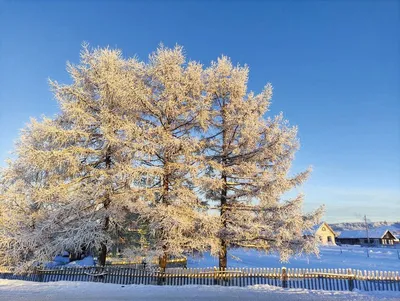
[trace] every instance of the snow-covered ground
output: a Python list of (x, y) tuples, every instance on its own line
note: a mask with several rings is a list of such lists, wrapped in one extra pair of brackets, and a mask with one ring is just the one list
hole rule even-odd
[(338, 300), (355, 301), (399, 300), (400, 292), (375, 292), (367, 294), (362, 292), (342, 292), (310, 291), (299, 289), (285, 289), (264, 285), (260, 285), (243, 288), (239, 287), (201, 286), (158, 286), (130, 285), (126, 286), (110, 284), (83, 282), (61, 282), (39, 283), (14, 280), (0, 280), (0, 300), (15, 301), (87, 301), (109, 301), (148, 300), (152, 301), (159, 300), (165, 301), (172, 300), (177, 301), (181, 300), (204, 301), (210, 300), (229, 301), (239, 300), (250, 301), (254, 300), (285, 301), (305, 300), (310, 301)]
[[(228, 258), (228, 266), (233, 267), (263, 267), (276, 268), (284, 266), (290, 268), (323, 268), (327, 269), (344, 268), (349, 268), (363, 270), (400, 271), (400, 260), (398, 257), (398, 249), (384, 248), (369, 248), (369, 257), (367, 257), (367, 248), (358, 246), (330, 246), (320, 248), (320, 254), (319, 258), (315, 256), (302, 256), (290, 259), (289, 263), (281, 263), (278, 255), (272, 254), (267, 254), (254, 250), (250, 250), (236, 249), (230, 250), (229, 254), (234, 256)], [(203, 258), (196, 259), (188, 258), (188, 267), (209, 267), (218, 266), (218, 260), (206, 254)]]
[[(26, 300), (39, 301), (72, 300), (76, 301), (107, 300), (188, 300), (227, 300), (269, 300), (273, 301), (316, 300), (400, 300), (400, 292), (364, 292), (312, 291), (300, 289), (286, 289), (265, 285), (260, 285), (245, 287), (195, 286), (166, 286), (122, 285), (84, 282), (60, 282), (40, 283), (15, 280), (0, 280), (0, 301), (22, 301)], [(254, 250), (235, 249), (229, 252), (235, 257), (229, 257), (229, 267), (268, 267), (272, 268), (285, 266), (291, 268), (350, 268), (364, 270), (375, 270), (400, 271), (400, 260), (396, 249), (382, 248), (369, 248), (369, 259), (366, 255), (367, 249), (355, 246), (345, 247), (332, 246), (321, 248), (320, 258), (313, 256), (301, 256), (297, 258), (292, 258), (289, 263), (281, 263), (278, 256), (273, 254), (268, 255)], [(189, 259), (187, 267), (208, 267), (217, 265), (217, 260), (206, 254), (202, 259)]]

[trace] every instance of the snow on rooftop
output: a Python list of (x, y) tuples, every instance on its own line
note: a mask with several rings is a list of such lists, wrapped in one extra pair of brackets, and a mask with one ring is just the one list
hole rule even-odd
[(329, 228), (329, 225), (324, 222), (320, 222), (319, 224), (314, 225), (311, 229), (303, 231), (303, 235), (314, 235), (317, 230), (324, 224), (328, 226)]
[(374, 227), (373, 229), (379, 230), (377, 229), (384, 230), (389, 230), (392, 234), (397, 235), (395, 234), (400, 235), (400, 228), (397, 227), (392, 225), (385, 225), (378, 227)]
[(358, 238), (356, 239), (362, 238), (366, 238), (368, 237), (372, 239), (379, 239), (383, 237), (388, 230), (387, 229), (382, 227), (374, 229), (369, 229), (368, 234), (367, 236), (367, 230), (346, 230), (342, 231), (338, 237), (339, 238)]

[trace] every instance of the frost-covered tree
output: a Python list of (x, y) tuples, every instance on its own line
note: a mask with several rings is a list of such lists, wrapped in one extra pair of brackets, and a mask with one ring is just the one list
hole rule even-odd
[(268, 251), (279, 251), (283, 260), (296, 251), (316, 252), (316, 246), (314, 242), (302, 239), (302, 231), (314, 225), (320, 216), (321, 210), (305, 216), (301, 211), (302, 195), (282, 203), (281, 198), (287, 192), (303, 183), (309, 174), (308, 170), (292, 177), (288, 176), (294, 154), (298, 147), (298, 141), (296, 137), (297, 129), (288, 125), (281, 115), (271, 118), (264, 118), (269, 106), (273, 88), (268, 84), (260, 94), (256, 95), (252, 92), (247, 93), (248, 67), (234, 67), (227, 57), (223, 57), (206, 70), (207, 92), (212, 102), (208, 131), (204, 139), (206, 145), (205, 154), (208, 159), (208, 179), (205, 183), (204, 190), (207, 199), (216, 202), (216, 208), (219, 213), (219, 268), (227, 268), (227, 249), (231, 246), (256, 247)]
[[(17, 150), (18, 166), (11, 165), (5, 170), (3, 199), (14, 204), (16, 199), (11, 193), (16, 185), (21, 185), (22, 195), (30, 193), (21, 200), (38, 208), (31, 215), (36, 224), (27, 231), (16, 232), (15, 238), (21, 242), (26, 235), (31, 237), (32, 250), (28, 252), (31, 259), (46, 259), (63, 250), (78, 250), (82, 247), (100, 248), (99, 262), (104, 265), (108, 246), (112, 243), (111, 236), (130, 211), (131, 203), (135, 201), (130, 196), (131, 187), (130, 183), (136, 179), (137, 174), (124, 172), (125, 166), (131, 164), (139, 131), (136, 127), (137, 107), (131, 96), (135, 88), (136, 74), (131, 70), (136, 70), (137, 61), (122, 59), (120, 51), (105, 49), (90, 50), (85, 46), (81, 54), (81, 63), (76, 66), (68, 64), (68, 70), (73, 82), (67, 85), (51, 82), (52, 88), (61, 108), (60, 114), (54, 119), (45, 119), (41, 122), (33, 121), (22, 135)], [(29, 182), (34, 183), (33, 188), (28, 190)], [(26, 251), (25, 246), (21, 251)], [(35, 178), (38, 173), (39, 179)]]
[(48, 137), (44, 141), (42, 135), (46, 132), (52, 121), (46, 119), (43, 124), (33, 121), (23, 132), (16, 152), (19, 156), (2, 172), (0, 198), (0, 210), (2, 215), (0, 219), (0, 247), (1, 257), (0, 264), (28, 267), (35, 261), (47, 260), (64, 249), (74, 253), (78, 252), (83, 248), (95, 247), (96, 241), (107, 239), (103, 235), (99, 221), (95, 217), (94, 210), (90, 210), (90, 204), (77, 201), (79, 197), (75, 180), (64, 178), (64, 168), (42, 168), (46, 158), (32, 158), (31, 150), (49, 152), (57, 151), (51, 147), (52, 138)]
[[(0, 264), (29, 263), (46, 260), (64, 250), (75, 252), (92, 249), (100, 250), (99, 261), (104, 266), (107, 252), (116, 241), (141, 236), (139, 252), (145, 251), (159, 257), (160, 266), (164, 269), (168, 255), (178, 255), (209, 250), (220, 257), (220, 267), (227, 267), (227, 249), (231, 246), (255, 246), (268, 251), (279, 250), (283, 259), (295, 252), (315, 250), (315, 243), (301, 239), (303, 229), (311, 227), (318, 218), (318, 212), (305, 216), (301, 210), (301, 196), (286, 202), (281, 202), (282, 195), (305, 181), (309, 171), (291, 177), (287, 176), (297, 147), (296, 128), (289, 126), (281, 116), (265, 120), (272, 92), (269, 84), (259, 96), (247, 92), (248, 68), (234, 67), (225, 56), (206, 69), (194, 61), (186, 62), (181, 46), (170, 49), (161, 47), (150, 56), (149, 62), (123, 58), (119, 50), (102, 49), (90, 50), (84, 45), (79, 66), (67, 65), (72, 82), (66, 85), (50, 82), (60, 106), (60, 113), (53, 119), (33, 120), (23, 132), (16, 149), (16, 157), (0, 175)], [(209, 210), (215, 203), (220, 216), (209, 215)], [(131, 235), (135, 231), (144, 231), (146, 235)]]
[[(85, 46), (81, 55), (81, 62), (78, 66), (67, 65), (73, 83), (66, 85), (50, 82), (62, 110), (55, 119), (45, 119), (41, 122), (33, 121), (23, 133), (16, 151), (17, 160), (9, 166), (3, 174), (2, 206), (19, 218), (34, 221), (34, 227), (22, 223), (11, 232), (4, 227), (4, 236), (0, 237), (1, 247), (8, 247), (12, 241), (22, 256), (28, 256), (32, 260), (45, 260), (64, 250), (100, 249), (99, 262), (104, 265), (109, 247), (125, 233), (125, 238), (134, 236), (126, 232), (133, 232), (145, 225), (152, 243), (150, 252), (160, 255), (160, 266), (165, 269), (167, 255), (179, 255), (186, 252), (201, 251), (208, 247), (206, 240), (212, 237), (205, 207), (196, 194), (198, 175), (201, 165), (197, 157), (200, 152), (200, 142), (195, 133), (204, 124), (206, 108), (204, 97), (203, 71), (202, 66), (194, 62), (186, 63), (181, 46), (174, 49), (161, 48), (150, 57), (149, 64), (135, 59), (123, 59), (119, 50), (99, 49), (91, 51)], [(20, 204), (15, 203), (16, 197), (14, 191), (18, 187)], [(21, 211), (21, 206), (32, 209)]]
[(35, 192), (46, 185), (46, 174), (41, 172), (33, 167), (25, 164), (22, 159), (18, 159), (12, 162), (9, 162), (9, 166), (2, 171), (0, 182), (0, 266), (4, 265), (9, 266), (18, 266), (20, 262), (28, 261), (36, 245), (35, 242), (36, 238), (31, 235), (36, 226), (37, 216), (41, 206), (35, 200)]
[(143, 64), (140, 72), (143, 78), (141, 85), (135, 88), (140, 91), (136, 99), (141, 106), (140, 126), (144, 132), (143, 148), (136, 156), (137, 162), (133, 169), (140, 167), (143, 182), (136, 186), (137, 194), (143, 206), (139, 209), (140, 219), (148, 223), (152, 241), (150, 248), (153, 254), (158, 254), (161, 269), (165, 269), (167, 257), (171, 255), (178, 256), (188, 252), (203, 251), (209, 247), (212, 229), (212, 224), (206, 210), (204, 202), (200, 200), (196, 188), (200, 186), (202, 166), (200, 154), (202, 148), (198, 133), (198, 129), (205, 126), (207, 114), (207, 99), (205, 98), (203, 69), (201, 65), (192, 61), (186, 62), (182, 48), (178, 47), (171, 49), (162, 47), (150, 56), (149, 63)]

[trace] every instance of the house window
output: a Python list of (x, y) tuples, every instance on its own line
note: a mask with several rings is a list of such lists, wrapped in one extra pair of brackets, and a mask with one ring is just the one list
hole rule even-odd
[(330, 236), (328, 236), (327, 239), (328, 242), (332, 242), (332, 237)]
[(322, 231), (326, 231), (326, 228), (324, 227), (322, 227)]

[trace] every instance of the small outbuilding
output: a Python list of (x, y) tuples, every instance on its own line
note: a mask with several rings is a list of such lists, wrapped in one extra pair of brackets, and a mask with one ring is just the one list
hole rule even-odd
[(382, 229), (378, 228), (379, 229), (370, 229), (367, 234), (367, 230), (343, 230), (340, 234), (336, 239), (337, 242), (341, 244), (354, 245), (364, 245), (375, 246), (388, 245), (392, 245), (396, 242), (396, 237), (392, 234), (390, 230), (386, 229)]
[(322, 245), (336, 244), (335, 239), (336, 234), (329, 225), (325, 222), (321, 222), (309, 230), (306, 231), (302, 234), (306, 237), (314, 237), (318, 238), (318, 239)]

